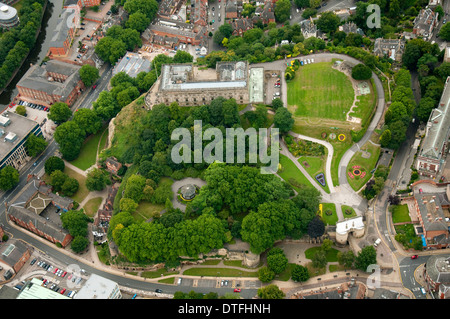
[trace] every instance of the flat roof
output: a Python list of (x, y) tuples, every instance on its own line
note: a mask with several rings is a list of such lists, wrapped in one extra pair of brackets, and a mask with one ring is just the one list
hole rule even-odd
[(117, 283), (113, 281), (95, 274), (91, 274), (87, 281), (86, 281), (84, 285), (77, 293), (73, 299), (109, 299), (111, 294), (114, 290), (118, 288)]
[(18, 295), (17, 299), (71, 299), (66, 296), (56, 292), (42, 285), (42, 280), (36, 278), (32, 278), (31, 281), (26, 283), (23, 288)]
[(113, 71), (113, 75), (114, 75), (120, 72), (124, 72), (135, 79), (140, 72), (149, 72), (151, 69), (151, 65), (150, 61), (144, 58), (138, 54), (131, 52), (127, 52), (126, 54), (114, 68)]
[[(22, 142), (24, 138), (28, 136), (37, 126), (39, 127), (38, 123), (23, 116), (19, 115), (15, 113), (9, 112), (7, 113), (5, 112), (0, 115), (6, 116), (10, 119), (9, 125), (2, 127), (3, 133), (0, 137), (0, 162), (16, 147)], [(11, 133), (15, 133), (17, 137), (12, 141), (5, 141), (6, 136)]]

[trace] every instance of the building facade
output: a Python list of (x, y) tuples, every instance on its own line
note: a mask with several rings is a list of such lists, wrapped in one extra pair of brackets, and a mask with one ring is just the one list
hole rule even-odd
[(163, 103), (168, 104), (175, 102), (182, 106), (191, 106), (208, 104), (217, 97), (223, 97), (226, 99), (235, 99), (238, 104), (246, 104), (250, 102), (249, 83), (249, 71), (248, 62), (240, 61), (236, 62), (217, 62), (214, 77), (210, 69), (203, 72), (210, 74), (208, 78), (204, 77), (201, 70), (195, 69), (192, 64), (171, 64), (162, 66), (161, 73), (158, 80), (146, 96), (146, 105), (151, 108), (153, 105)]
[(49, 60), (46, 64), (41, 66), (37, 65), (33, 65), (25, 74), (17, 84), (16, 86), (19, 92), (17, 98), (26, 101), (42, 105), (49, 107), (56, 102), (64, 102), (70, 106), (74, 103), (85, 87), (80, 77), (79, 72), (80, 66), (67, 63), (56, 60)]
[(416, 160), (416, 168), (421, 176), (427, 176), (431, 178), (437, 178), (441, 170), (445, 165), (446, 158), (449, 151), (448, 143), (450, 136), (450, 88), (448, 84), (450, 77), (448, 77), (445, 84), (444, 90), (437, 108), (433, 109), (427, 122), (426, 127), (425, 135), (422, 141)]
[(428, 291), (439, 292), (439, 298), (445, 297), (446, 291), (450, 283), (450, 255), (432, 255), (427, 261), (424, 267), (423, 272), (423, 278), (425, 279), (426, 285), (425, 289)]
[(0, 28), (9, 29), (13, 28), (19, 25), (20, 21), (19, 20), (18, 14), (16, 9), (4, 3), (0, 2)]
[(19, 170), (28, 160), (28, 154), (26, 153), (25, 144), (30, 135), (42, 136), (42, 132), (38, 123), (18, 114), (9, 112), (5, 112), (0, 115), (0, 137), (4, 139), (0, 144), (0, 168), (7, 166), (11, 166)]

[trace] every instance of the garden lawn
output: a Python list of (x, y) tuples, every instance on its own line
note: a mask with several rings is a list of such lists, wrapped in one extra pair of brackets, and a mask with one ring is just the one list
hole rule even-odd
[[(355, 211), (352, 207), (344, 205), (341, 206), (342, 213), (344, 217), (344, 219), (350, 218), (357, 217), (357, 215)], [(350, 212), (350, 214), (345, 214), (346, 210), (349, 210)]]
[[(334, 203), (321, 203), (322, 207), (322, 209), (321, 216), (324, 222), (328, 225), (335, 225), (338, 220), (338, 217), (336, 211), (336, 207)], [(326, 212), (329, 211), (331, 212), (331, 215), (327, 215)]]
[[(323, 173), (325, 177), (325, 182), (326, 180), (326, 173), (325, 168), (327, 155), (322, 156), (318, 157), (308, 156), (303, 156), (298, 159), (298, 161), (305, 169), (311, 177), (315, 180), (315, 176), (320, 173)], [(322, 186), (317, 180), (317, 184), (321, 186), (327, 193), (330, 193), (328, 185)], [(308, 163), (309, 167), (308, 167), (302, 163), (306, 161)]]
[(87, 169), (96, 163), (97, 157), (97, 152), (99, 148), (99, 143), (101, 140), (100, 152), (106, 141), (103, 137), (104, 133), (107, 137), (108, 131), (107, 126), (98, 132), (88, 137), (85, 141), (81, 149), (79, 156), (74, 160), (69, 162), (82, 170), (86, 170)]
[(96, 197), (88, 200), (84, 206), (84, 213), (90, 217), (94, 217), (94, 216), (98, 210), (103, 199), (102, 197)]
[(151, 218), (152, 218), (155, 213), (160, 213), (163, 209), (164, 211), (165, 205), (163, 204), (154, 204), (150, 202), (146, 201), (141, 201), (138, 206), (138, 207), (135, 212), (132, 213), (132, 216), (138, 221), (145, 221)]
[[(360, 170), (365, 172), (365, 176), (362, 178), (359, 176), (355, 176), (352, 172), (353, 178), (347, 175), (347, 179), (349, 183), (353, 190), (357, 191), (367, 183), (373, 174), (369, 172), (374, 169), (379, 157), (380, 153), (380, 146), (374, 145), (368, 141), (361, 149), (360, 151), (356, 152), (350, 161), (347, 170), (347, 174), (354, 171), (353, 166), (360, 166)], [(362, 151), (370, 152), (370, 157), (364, 159)]]
[[(330, 248), (326, 253), (326, 258), (327, 262), (338, 262), (337, 255), (339, 252), (340, 251), (334, 248)], [(323, 248), (319, 247), (314, 247), (307, 249), (305, 252), (305, 257), (312, 260), (312, 259), (316, 252), (320, 251)]]
[(409, 213), (408, 205), (406, 204), (402, 205), (398, 205), (392, 206), (392, 221), (393, 223), (410, 222), (411, 220)]
[[(299, 191), (299, 184), (305, 185), (309, 187), (315, 187), (311, 183), (306, 177), (290, 159), (284, 155), (280, 154), (279, 157), (280, 163), (282, 166), (282, 172), (278, 171), (278, 175), (291, 185), (295, 190)], [(293, 185), (291, 179), (293, 179), (296, 185)]]
[(323, 62), (306, 65), (299, 68), (294, 79), (287, 84), (288, 93), (288, 97), (287, 101), (289, 110), (296, 116), (332, 119), (346, 121), (346, 115), (353, 103), (354, 99), (354, 90), (351, 82), (345, 74), (332, 68), (333, 62)]

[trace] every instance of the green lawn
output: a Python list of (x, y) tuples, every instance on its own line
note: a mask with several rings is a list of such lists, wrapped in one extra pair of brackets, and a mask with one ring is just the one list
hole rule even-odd
[[(344, 219), (350, 218), (357, 217), (357, 215), (355, 211), (352, 207), (344, 205), (341, 206), (342, 213), (344, 217)], [(350, 214), (346, 214), (347, 209), (348, 210), (350, 211)]]
[[(373, 145), (371, 142), (367, 142), (361, 149), (360, 151), (356, 152), (350, 161), (347, 170), (347, 174), (348, 172), (352, 173), (353, 179), (348, 175), (347, 176), (347, 179), (351, 187), (356, 191), (357, 191), (367, 183), (372, 176), (370, 172), (375, 166), (378, 160), (380, 153), (380, 146)], [(361, 172), (365, 172), (365, 176), (361, 179), (361, 175), (357, 176), (353, 173), (355, 169), (352, 167), (358, 167), (356, 169)], [(370, 157), (364, 159), (362, 150), (370, 153)]]
[[(319, 157), (309, 156), (303, 156), (298, 159), (298, 162), (303, 166), (310, 176), (314, 179), (317, 174), (322, 173), (325, 175), (325, 180), (326, 178), (325, 171), (327, 154), (324, 155)], [(328, 185), (322, 186), (318, 181), (317, 184), (321, 186), (327, 193), (330, 193)], [(304, 163), (306, 161), (307, 165)]]
[[(339, 250), (332, 248), (326, 252), (326, 258), (328, 262), (338, 262), (337, 255), (339, 251)], [(316, 252), (320, 251), (323, 248), (319, 247), (314, 247), (307, 249), (305, 252), (305, 257), (308, 259), (312, 259)]]
[(280, 163), (282, 167), (282, 171), (278, 171), (278, 175), (291, 185), (295, 190), (299, 191), (299, 184), (305, 185), (309, 187), (314, 187), (306, 177), (289, 158), (281, 154), (279, 156)]
[(100, 152), (104, 146), (106, 141), (106, 137), (102, 137), (104, 132), (107, 137), (108, 131), (107, 126), (95, 134), (88, 137), (85, 141), (81, 149), (79, 156), (74, 160), (70, 162), (70, 163), (79, 168), (83, 170), (87, 169), (96, 163), (97, 155), (97, 151), (99, 147), (99, 143), (101, 140), (100, 147)]
[(95, 197), (97, 198), (92, 198), (87, 201), (83, 208), (86, 215), (87, 215), (90, 217), (94, 217), (98, 210), (102, 201), (102, 197)]
[[(322, 203), (322, 215), (321, 213), (322, 218), (327, 225), (336, 225), (337, 220), (338, 222), (338, 217), (336, 211), (336, 207), (334, 203)], [(326, 213), (327, 211), (331, 212), (331, 215), (327, 215)]]
[(406, 204), (402, 205), (398, 205), (392, 206), (392, 221), (393, 223), (410, 222), (411, 220), (409, 213), (408, 205)]
[(158, 213), (162, 211), (165, 207), (165, 205), (163, 204), (154, 204), (150, 202), (145, 201), (141, 201), (137, 209), (132, 215), (137, 221), (144, 221), (150, 219), (153, 215), (154, 213)]
[(288, 94), (288, 107), (295, 116), (332, 119), (346, 121), (346, 114), (350, 109), (354, 100), (354, 91), (351, 82), (345, 74), (332, 68), (333, 62), (321, 62), (307, 65), (299, 68), (294, 79), (287, 84)]
[(369, 84), (372, 93), (365, 95), (359, 95), (357, 98), (356, 106), (350, 114), (351, 116), (362, 119), (362, 125), (364, 126), (369, 124), (368, 121), (371, 117), (376, 105), (376, 90), (374, 90), (375, 86), (373, 84), (373, 79)]

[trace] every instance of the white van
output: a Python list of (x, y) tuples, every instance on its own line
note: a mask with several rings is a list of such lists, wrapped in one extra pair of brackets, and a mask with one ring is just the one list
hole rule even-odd
[(178, 280), (177, 285), (180, 285), (182, 281), (182, 280), (181, 276)]
[(379, 237), (374, 243), (374, 247), (376, 247), (381, 243), (381, 239)]
[(274, 96), (280, 96), (280, 92), (276, 92), (275, 94), (274, 92)]
[(314, 59), (311, 59), (311, 63), (314, 63)]

